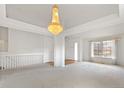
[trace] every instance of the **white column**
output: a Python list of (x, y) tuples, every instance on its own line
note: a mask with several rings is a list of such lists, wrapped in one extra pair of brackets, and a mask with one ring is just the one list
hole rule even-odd
[(64, 67), (65, 65), (65, 37), (61, 35), (57, 36), (54, 38), (54, 66), (57, 67)]

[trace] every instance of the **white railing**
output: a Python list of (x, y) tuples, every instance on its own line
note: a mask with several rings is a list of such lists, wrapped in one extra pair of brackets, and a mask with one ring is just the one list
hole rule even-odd
[(43, 63), (43, 55), (41, 54), (15, 54), (11, 55), (0, 55), (0, 70), (12, 69), (17, 68), (18, 68), (31, 65), (35, 64), (39, 64)]

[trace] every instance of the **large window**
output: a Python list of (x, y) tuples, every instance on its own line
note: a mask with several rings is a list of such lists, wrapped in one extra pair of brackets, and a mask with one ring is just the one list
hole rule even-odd
[(105, 40), (107, 41), (103, 41), (91, 42), (91, 56), (94, 57), (102, 57), (111, 58), (115, 58), (115, 40)]

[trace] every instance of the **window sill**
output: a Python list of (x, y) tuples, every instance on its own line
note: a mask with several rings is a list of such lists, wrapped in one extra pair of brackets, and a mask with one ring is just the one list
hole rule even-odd
[(113, 57), (104, 57), (100, 56), (96, 56), (94, 57), (90, 57), (93, 58), (98, 58), (109, 59), (116, 59)]

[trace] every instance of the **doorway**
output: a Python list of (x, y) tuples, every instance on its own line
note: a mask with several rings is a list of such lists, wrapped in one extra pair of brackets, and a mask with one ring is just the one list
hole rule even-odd
[(76, 41), (74, 44), (74, 60), (76, 60), (77, 62), (78, 58), (78, 43)]

